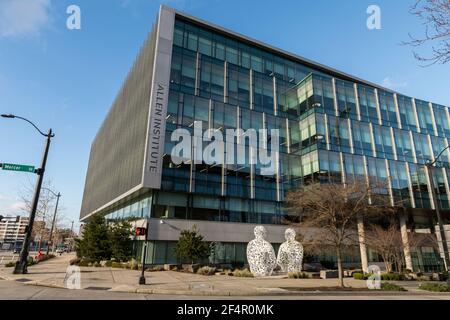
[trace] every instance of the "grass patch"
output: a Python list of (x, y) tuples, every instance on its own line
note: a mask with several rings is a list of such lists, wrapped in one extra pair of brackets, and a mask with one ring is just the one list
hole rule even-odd
[(433, 283), (424, 283), (419, 286), (419, 289), (428, 291), (433, 292), (450, 292), (450, 286), (445, 284)]
[(334, 286), (332, 287), (281, 287), (281, 289), (284, 289), (289, 291), (310, 292), (317, 292), (315, 291), (322, 292), (335, 292), (339, 291), (350, 292), (371, 291), (374, 291), (367, 288), (363, 288), (345, 287), (340, 287)]
[(392, 283), (384, 282), (386, 283), (381, 283), (381, 290), (384, 291), (408, 291), (403, 287)]

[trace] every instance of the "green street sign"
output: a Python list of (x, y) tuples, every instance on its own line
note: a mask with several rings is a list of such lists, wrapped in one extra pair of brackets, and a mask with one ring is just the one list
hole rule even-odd
[(35, 167), (33, 166), (24, 165), (16, 164), (3, 163), (1, 164), (2, 170), (14, 171), (18, 171), (31, 173), (35, 173)]

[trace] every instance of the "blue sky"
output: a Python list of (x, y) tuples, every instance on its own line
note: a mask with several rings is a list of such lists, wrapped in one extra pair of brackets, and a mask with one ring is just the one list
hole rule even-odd
[[(408, 38), (408, 32), (419, 36), (423, 29), (419, 21), (408, 13), (408, 8), (416, 0), (345, 0), (297, 0), (259, 1), (179, 0), (160, 1), (152, 0), (0, 0), (0, 113), (16, 113), (32, 120), (43, 130), (52, 127), (56, 134), (50, 152), (46, 176), (63, 195), (61, 199), (67, 226), (73, 220), (78, 220), (91, 142), (125, 77), (156, 16), (161, 3), (286, 50), (417, 98), (450, 105), (450, 65), (436, 65), (426, 68), (421, 67), (413, 57), (410, 48), (399, 44)], [(17, 120), (0, 119), (0, 162), (29, 164), (38, 166), (44, 142), (31, 126)], [(19, 214), (21, 203), (18, 194), (23, 186), (34, 182), (36, 177), (28, 174), (0, 171), (0, 214)], [(66, 25), (66, 7), (76, 3), (81, 9), (81, 30), (67, 30)], [(381, 7), (382, 30), (371, 30), (366, 28), (367, 8), (371, 3)]]

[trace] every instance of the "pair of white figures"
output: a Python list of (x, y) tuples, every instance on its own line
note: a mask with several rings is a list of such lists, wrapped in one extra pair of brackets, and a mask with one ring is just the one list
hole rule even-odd
[(256, 277), (270, 276), (278, 264), (283, 272), (300, 272), (302, 268), (303, 252), (303, 247), (301, 243), (295, 240), (296, 232), (290, 228), (286, 229), (285, 234), (286, 241), (280, 245), (277, 258), (273, 246), (266, 240), (267, 232), (263, 226), (258, 226), (254, 228), (255, 239), (249, 242), (247, 248), (247, 258), (250, 268), (251, 273)]

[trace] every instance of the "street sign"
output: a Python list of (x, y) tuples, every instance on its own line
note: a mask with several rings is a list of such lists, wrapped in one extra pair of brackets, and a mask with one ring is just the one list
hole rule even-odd
[(24, 165), (16, 164), (2, 163), (0, 165), (2, 168), (2, 170), (15, 171), (27, 172), (31, 173), (35, 173), (35, 167), (33, 166)]

